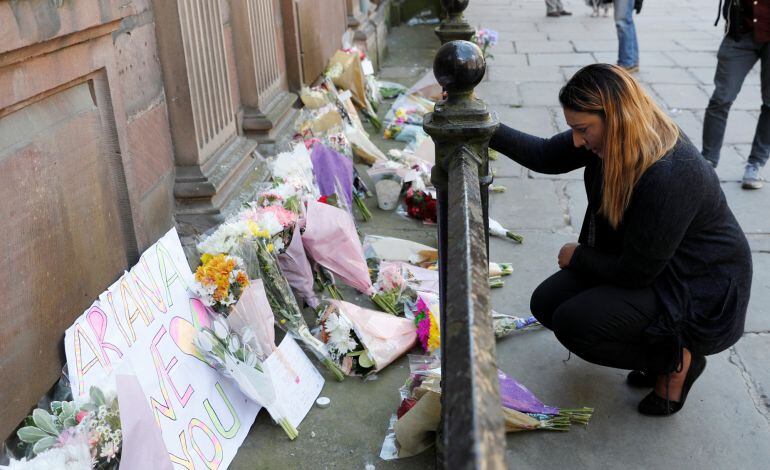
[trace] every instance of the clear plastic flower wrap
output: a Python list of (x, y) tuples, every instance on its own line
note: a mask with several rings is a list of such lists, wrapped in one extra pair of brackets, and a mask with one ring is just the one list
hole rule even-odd
[(280, 269), (274, 248), (272, 248), (268, 240), (263, 238), (259, 238), (255, 240), (242, 243), (239, 247), (239, 255), (243, 258), (250, 270), (250, 276), (255, 276), (262, 280), (269, 303), (275, 316), (276, 324), (283, 330), (288, 332), (301, 341), (332, 374), (340, 381), (344, 380), (344, 375), (338, 366), (332, 361), (324, 344), (312, 335), (293, 294), (290, 285)]

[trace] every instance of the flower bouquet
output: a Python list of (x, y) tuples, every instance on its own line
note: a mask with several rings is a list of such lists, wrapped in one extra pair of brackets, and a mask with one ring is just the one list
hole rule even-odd
[(492, 310), (493, 327), (496, 338), (502, 338), (514, 332), (534, 328), (541, 325), (533, 315), (525, 318), (521, 318), (516, 316), (500, 313)]
[(416, 329), (411, 321), (380, 312), (362, 308), (348, 302), (331, 300), (323, 303), (319, 310), (320, 337), (327, 345), (333, 358), (348, 375), (364, 375), (381, 370), (410, 349), (416, 341)]
[(523, 237), (503, 227), (499, 222), (489, 217), (489, 233), (494, 236), (502, 238), (508, 238), (518, 243), (523, 243)]
[(471, 41), (477, 44), (482, 51), (483, 55), (485, 59), (490, 59), (494, 57), (492, 54), (487, 52), (489, 48), (497, 44), (498, 39), (499, 35), (496, 31), (484, 28), (480, 28), (482, 29), (477, 30), (473, 37), (472, 37)]
[(227, 313), (240, 296), (243, 290), (249, 283), (249, 279), (244, 267), (243, 260), (237, 257), (221, 254), (213, 255), (205, 252), (201, 257), (201, 265), (195, 271), (195, 292), (204, 304), (220, 313)]
[(424, 115), (433, 111), (434, 107), (434, 102), (416, 94), (406, 94), (399, 97), (393, 104), (385, 117), (385, 122), (390, 123), (412, 124), (422, 126)]
[[(433, 445), (435, 441), (434, 433), (438, 429), (441, 413), (441, 379), (440, 358), (436, 356), (409, 356), (410, 368), (410, 376), (400, 390), (402, 401), (396, 414), (397, 420), (393, 425), (395, 441), (395, 451), (390, 458), (403, 458), (418, 454)], [(501, 400), (501, 413), (505, 421), (506, 432), (530, 431), (535, 430), (569, 431), (571, 424), (587, 424), (593, 412), (593, 408), (561, 409), (545, 405), (523, 386), (500, 371), (498, 372)]]
[(340, 381), (344, 379), (343, 373), (330, 358), (324, 344), (318, 340), (312, 335), (293, 294), (290, 285), (280, 269), (274, 246), (270, 242), (269, 238), (263, 237), (257, 237), (256, 239), (245, 241), (239, 246), (239, 252), (247, 261), (247, 265), (252, 266), (255, 272), (253, 274), (263, 281), (266, 295), (278, 326), (303, 342), (306, 346), (329, 371)]
[(311, 258), (317, 263), (335, 273), (347, 284), (368, 296), (384, 311), (394, 313), (395, 307), (375, 289), (369, 274), (369, 267), (364, 257), (363, 250), (353, 220), (349, 213), (334, 206), (316, 201), (309, 201), (307, 209), (307, 220), (303, 240), (306, 249)]
[(208, 360), (209, 364), (225, 376), (233, 380), (244, 395), (266, 408), (271, 416), (282, 428), (291, 440), (295, 439), (298, 435), (296, 428), (291, 424), (276, 395), (276, 390), (270, 375), (263, 366), (260, 356), (264, 359), (269, 353), (264, 351), (275, 344), (259, 345), (252, 330), (247, 327), (242, 329), (242, 335), (232, 329), (224, 315), (213, 313), (212, 315), (197, 319), (196, 324), (197, 330), (194, 339), (194, 344), (201, 356)]
[(36, 468), (84, 468), (115, 469), (119, 467), (122, 438), (121, 424), (118, 403), (115, 398), (107, 399), (100, 389), (91, 387), (89, 397), (89, 401), (79, 406), (73, 401), (53, 401), (50, 405), (51, 413), (38, 407), (25, 421), (25, 425), (17, 431), (18, 437), (26, 448), (27, 458), (20, 461), (12, 461), (9, 468), (13, 469)]
[(306, 224), (303, 240), (307, 252), (314, 261), (330, 270), (337, 275), (347, 284), (370, 297), (375, 291), (370, 280), (368, 268), (364, 259), (363, 252), (356, 230), (355, 225), (349, 213), (331, 205), (316, 201), (308, 201)]
[(353, 202), (352, 194), (354, 174), (352, 161), (333, 150), (320, 143), (314, 146), (311, 155), (311, 160), (313, 164), (313, 170), (318, 187), (322, 196), (327, 196), (341, 192), (340, 196), (344, 197), (349, 208)]
[(406, 192), (404, 199), (407, 213), (410, 217), (429, 223), (436, 223), (437, 219), (437, 201), (430, 191), (418, 189), (415, 188), (415, 185), (410, 185)]
[(348, 52), (341, 50), (335, 53), (329, 60), (329, 64), (324, 74), (327, 77), (331, 78), (335, 86), (351, 92), (353, 102), (364, 114), (370, 121), (375, 128), (379, 130), (382, 126), (366, 95), (366, 80), (361, 65), (361, 59), (359, 54), (354, 51)]
[(438, 317), (438, 312), (434, 315), (428, 302), (421, 296), (417, 299), (414, 315), (414, 320), (417, 330), (418, 339), (424, 351), (429, 354), (433, 354), (440, 349), (440, 329)]
[(296, 225), (290, 242), (283, 253), (278, 254), (277, 258), (279, 266), (289, 284), (308, 305), (314, 309), (318, 307), (319, 301), (313, 289), (314, 283), (314, 278), (313, 271), (307, 257), (302, 241), (300, 229)]
[(400, 95), (407, 91), (407, 87), (398, 83), (386, 81), (378, 80), (378, 87), (382, 98), (386, 99), (390, 99), (395, 98)]
[(420, 282), (411, 274), (410, 270), (405, 264), (396, 262), (381, 262), (371, 257), (367, 262), (371, 271), (376, 274), (374, 286), (377, 294), (373, 299), (385, 312), (400, 316), (404, 316), (406, 305), (413, 305), (417, 300), (417, 292)]

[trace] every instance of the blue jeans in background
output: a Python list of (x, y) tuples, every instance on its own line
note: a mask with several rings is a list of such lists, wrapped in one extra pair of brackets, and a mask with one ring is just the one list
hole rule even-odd
[(625, 67), (639, 66), (639, 55), (637, 38), (635, 28), (633, 21), (633, 14), (634, 0), (613, 0), (614, 12), (614, 16), (619, 44), (618, 65)]
[(751, 32), (740, 36), (738, 40), (726, 35), (721, 44), (717, 55), (718, 61), (714, 79), (715, 88), (705, 112), (704, 118), (702, 155), (714, 165), (718, 164), (729, 111), (741, 88), (745, 78), (757, 61), (761, 60), (761, 85), (762, 105), (748, 161), (762, 167), (767, 162), (770, 151), (770, 43), (756, 43)]

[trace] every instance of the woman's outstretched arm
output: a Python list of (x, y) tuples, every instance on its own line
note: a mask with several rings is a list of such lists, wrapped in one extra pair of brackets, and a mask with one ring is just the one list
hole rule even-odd
[(491, 139), (490, 144), (491, 148), (507, 156), (528, 169), (545, 174), (557, 174), (566, 173), (586, 165), (590, 158), (598, 158), (591, 152), (583, 148), (574, 147), (571, 129), (546, 139), (527, 134), (501, 124)]

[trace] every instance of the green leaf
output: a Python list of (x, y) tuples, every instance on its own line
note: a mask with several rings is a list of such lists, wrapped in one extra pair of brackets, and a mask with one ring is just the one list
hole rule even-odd
[(63, 402), (59, 401), (52, 401), (50, 405), (51, 411), (52, 409), (53, 414), (58, 415), (61, 411)]
[(91, 400), (97, 407), (102, 405), (106, 405), (106, 399), (103, 393), (98, 387), (92, 386), (90, 389), (90, 396)]
[(73, 403), (71, 402), (62, 402), (61, 405), (62, 411), (61, 415), (63, 419), (66, 419), (75, 414), (75, 407)]
[(360, 350), (356, 351), (353, 351), (346, 354), (346, 356), (350, 357), (354, 357), (359, 356), (366, 350)]
[(58, 436), (59, 432), (55, 425), (53, 421), (53, 417), (49, 413), (42, 409), (39, 408), (34, 410), (32, 415), (35, 425), (39, 428), (53, 436)]
[(50, 437), (50, 435), (44, 431), (37, 427), (33, 426), (26, 426), (21, 428), (17, 432), (18, 437), (21, 441), (29, 444), (33, 444), (42, 439), (46, 437)]
[(363, 352), (366, 354), (361, 354), (358, 359), (359, 363), (360, 366), (364, 368), (370, 368), (374, 366), (375, 365), (374, 363), (369, 356), (368, 351), (365, 350), (361, 352)]
[(35, 444), (32, 449), (35, 454), (39, 454), (47, 450), (51, 447), (57, 443), (57, 439), (49, 436), (39, 440)]

